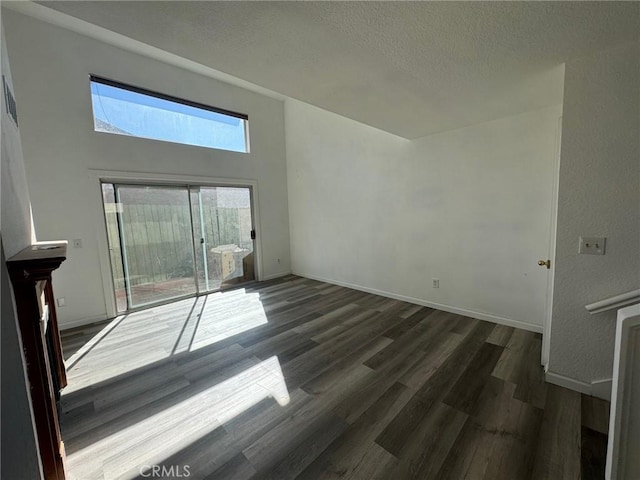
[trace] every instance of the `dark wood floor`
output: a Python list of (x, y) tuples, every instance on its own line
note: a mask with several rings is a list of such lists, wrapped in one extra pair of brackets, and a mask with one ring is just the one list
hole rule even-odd
[(121, 317), (109, 323), (63, 332), (70, 383), (62, 395), (62, 424), (70, 476), (78, 480), (144, 478), (154, 465), (161, 478), (244, 479), (510, 479), (603, 479), (609, 404), (544, 382), (540, 361), (541, 335), (301, 278), (293, 276), (248, 288), (191, 299)]

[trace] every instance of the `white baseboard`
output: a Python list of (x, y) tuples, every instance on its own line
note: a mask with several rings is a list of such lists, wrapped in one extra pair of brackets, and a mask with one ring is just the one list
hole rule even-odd
[(353, 289), (406, 302), (424, 306), (477, 319), (526, 330), (538, 333), (543, 333), (543, 326), (498, 316), (437, 303), (416, 298), (384, 291), (349, 283), (293, 271), (293, 274), (307, 278)]
[(573, 390), (588, 395), (607, 400), (611, 400), (611, 395), (612, 379), (607, 379), (595, 381), (591, 383), (586, 382), (549, 371), (545, 375), (545, 380), (549, 383)]
[(261, 281), (266, 281), (282, 277), (289, 275), (293, 272), (289, 271), (286, 271), (288, 272), (282, 272), (265, 276), (264, 277), (259, 280)]
[(599, 398), (611, 401), (612, 390), (612, 386), (613, 382), (612, 379), (605, 379), (601, 380), (592, 382), (592, 395)]
[(62, 331), (83, 326), (84, 326), (103, 321), (108, 320), (107, 314), (100, 315), (73, 320), (67, 321), (59, 321), (59, 329)]
[(591, 396), (592, 389), (592, 385), (588, 383), (559, 374), (549, 371), (545, 375), (545, 380), (549, 383), (556, 385), (586, 394)]

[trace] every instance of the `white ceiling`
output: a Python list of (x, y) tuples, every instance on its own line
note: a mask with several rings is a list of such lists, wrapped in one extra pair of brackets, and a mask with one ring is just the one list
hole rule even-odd
[(640, 2), (200, 2), (180, 1), (68, 2), (46, 1), (43, 5), (274, 91), (407, 138), (414, 138), (555, 104), (562, 102), (563, 61), (640, 38)]

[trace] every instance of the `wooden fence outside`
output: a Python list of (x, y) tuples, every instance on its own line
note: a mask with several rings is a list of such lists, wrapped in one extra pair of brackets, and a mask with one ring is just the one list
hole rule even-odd
[[(204, 260), (200, 243), (202, 218), (207, 251), (218, 245), (234, 244), (252, 251), (252, 241), (250, 237), (251, 221), (251, 213), (249, 208), (225, 208), (203, 205), (201, 217), (199, 210), (194, 212), (193, 217), (195, 235), (191, 233), (191, 218), (188, 205), (121, 204), (122, 214), (122, 227), (128, 267), (131, 284), (157, 283), (177, 278), (188, 278), (194, 276), (193, 260), (194, 247), (192, 243), (195, 236), (196, 240), (196, 258), (198, 273), (202, 276)], [(112, 265), (116, 290), (124, 287), (124, 277), (121, 247), (116, 212), (107, 214), (106, 218)]]

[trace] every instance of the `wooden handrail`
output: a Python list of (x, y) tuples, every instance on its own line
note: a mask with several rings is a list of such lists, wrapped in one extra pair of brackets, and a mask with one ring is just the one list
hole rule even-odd
[(593, 314), (599, 313), (610, 310), (616, 310), (622, 307), (636, 303), (640, 303), (640, 289), (638, 289), (608, 298), (585, 306), (586, 310)]
[(611, 405), (605, 478), (609, 480), (640, 479), (640, 460), (637, 455), (640, 445), (640, 424), (637, 420), (637, 413), (640, 406), (640, 397), (638, 388), (639, 378), (637, 359), (640, 354), (640, 303), (618, 311), (615, 341)]

